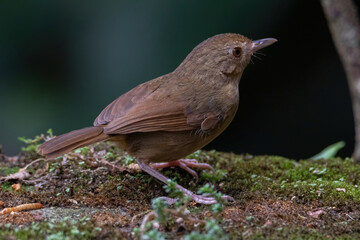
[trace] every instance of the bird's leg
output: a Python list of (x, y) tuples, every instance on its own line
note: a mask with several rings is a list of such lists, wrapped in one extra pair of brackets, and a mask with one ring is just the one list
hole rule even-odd
[[(208, 197), (200, 195), (198, 195), (185, 188), (180, 185), (176, 184), (176, 188), (180, 189), (185, 194), (188, 196), (194, 201), (201, 204), (213, 204), (218, 202), (212, 197)], [(166, 184), (168, 184), (167, 183), (169, 179), (145, 163), (140, 160), (137, 160), (139, 165), (141, 169), (162, 182)], [(174, 203), (177, 200), (165, 197), (162, 199), (164, 199), (170, 204)], [(235, 201), (232, 197), (225, 195), (223, 197), (224, 200)]]
[(160, 163), (154, 163), (150, 164), (151, 167), (155, 169), (164, 168), (170, 167), (177, 166), (183, 169), (189, 173), (196, 179), (198, 179), (198, 177), (197, 173), (193, 170), (192, 171), (191, 167), (194, 168), (207, 169), (214, 170), (212, 166), (206, 163), (200, 163), (195, 159), (180, 159), (175, 161)]

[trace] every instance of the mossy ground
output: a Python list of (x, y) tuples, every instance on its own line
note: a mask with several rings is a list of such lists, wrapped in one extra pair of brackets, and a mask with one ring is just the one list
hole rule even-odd
[[(216, 190), (233, 197), (236, 201), (225, 206), (224, 210), (216, 215), (210, 206), (204, 206), (191, 202), (187, 204), (188, 213), (180, 218), (176, 216), (166, 224), (156, 227), (157, 231), (166, 233), (169, 239), (188, 237), (191, 232), (200, 233), (206, 231), (203, 222), (207, 219), (216, 218), (223, 230), (230, 239), (360, 239), (360, 175), (360, 165), (354, 163), (352, 159), (342, 159), (338, 158), (296, 161), (276, 156), (264, 156), (238, 155), (213, 151), (199, 151), (189, 156), (210, 164), (215, 168), (215, 172), (199, 172), (198, 183), (186, 172), (178, 168), (163, 170), (164, 174), (193, 191), (207, 183), (213, 184)], [(118, 166), (126, 166), (134, 160), (126, 154), (109, 143), (99, 143), (48, 162), (40, 160), (27, 168), (31, 176), (24, 179), (3, 179), (1, 183), (0, 200), (4, 202), (4, 208), (26, 203), (40, 202), (44, 205), (44, 209), (0, 215), (0, 239), (92, 239), (112, 239), (121, 238), (130, 239), (134, 238), (133, 229), (140, 226), (145, 215), (152, 210), (151, 200), (157, 197), (167, 195), (162, 184), (145, 173), (136, 171), (120, 172), (103, 164), (102, 160)], [(32, 148), (13, 158), (0, 153), (0, 176), (6, 176), (16, 172), (31, 162), (41, 157)], [(13, 191), (10, 185), (14, 183), (22, 183), (21, 191)]]

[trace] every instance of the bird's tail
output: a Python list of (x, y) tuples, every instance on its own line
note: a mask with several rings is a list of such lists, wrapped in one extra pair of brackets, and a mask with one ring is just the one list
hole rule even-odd
[(56, 137), (46, 142), (39, 146), (38, 150), (39, 150), (40, 154), (46, 157), (46, 159), (53, 159), (61, 155), (71, 151), (77, 148), (85, 146), (96, 142), (105, 140), (109, 138), (109, 135), (103, 133), (103, 128), (99, 126), (92, 127), (88, 127), (81, 129), (72, 131)]

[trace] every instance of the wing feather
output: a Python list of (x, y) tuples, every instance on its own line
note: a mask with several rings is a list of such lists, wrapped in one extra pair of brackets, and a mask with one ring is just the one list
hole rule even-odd
[(107, 106), (99, 115), (94, 122), (94, 126), (105, 125), (116, 119), (126, 115), (128, 111), (129, 111), (139, 102), (145, 99), (155, 91), (159, 87), (160, 83), (156, 84), (157, 82), (150, 82), (139, 85), (128, 92), (122, 95)]
[(204, 114), (185, 114), (188, 110), (186, 105), (169, 97), (165, 88), (161, 89), (160, 87), (163, 82), (161, 78), (140, 85), (122, 95), (107, 106), (94, 121), (94, 126), (104, 126), (104, 133), (109, 134), (127, 134), (137, 132), (170, 131), (178, 131), (195, 130), (199, 129), (206, 131), (215, 127), (219, 120), (215, 114), (208, 113)]

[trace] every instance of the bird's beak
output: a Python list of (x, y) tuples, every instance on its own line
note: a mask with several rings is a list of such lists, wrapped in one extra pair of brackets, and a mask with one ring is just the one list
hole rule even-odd
[(253, 52), (255, 52), (261, 49), (271, 45), (276, 42), (277, 42), (277, 39), (271, 38), (266, 38), (264, 39), (256, 40), (252, 41), (252, 45), (251, 50)]

